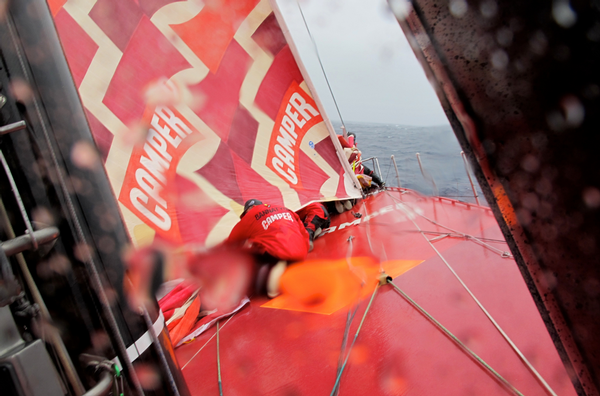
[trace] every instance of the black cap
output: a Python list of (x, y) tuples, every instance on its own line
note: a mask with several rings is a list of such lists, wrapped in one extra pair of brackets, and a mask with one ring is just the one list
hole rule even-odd
[(256, 205), (260, 205), (264, 204), (260, 201), (256, 199), (251, 199), (247, 201), (246, 201), (244, 206), (244, 210), (241, 216), (239, 217), (241, 217), (252, 207)]

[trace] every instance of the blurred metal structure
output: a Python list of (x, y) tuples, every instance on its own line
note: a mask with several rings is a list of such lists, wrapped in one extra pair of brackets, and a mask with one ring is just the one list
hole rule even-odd
[(432, 175), (427, 171), (424, 168), (421, 160), (420, 153), (416, 153), (416, 157), (418, 162), (421, 173), (424, 179), (432, 184), (432, 192), (434, 196), (439, 196), (439, 191)]
[(600, 107), (600, 10), (596, 2), (542, 1), (517, 1), (415, 0), (410, 3), (403, 1), (389, 2), (431, 81), (435, 81), (437, 93), (453, 128), (512, 251), (547, 327), (580, 395), (598, 395), (600, 387), (600, 271), (598, 239), (600, 234), (600, 157), (593, 152), (599, 147)]
[[(43, 358), (46, 351), (43, 341), (47, 338), (51, 359), (46, 356), (44, 368), (29, 367), (53, 378), (38, 380), (42, 383), (57, 383), (58, 392), (46, 388), (47, 394), (104, 394), (110, 390), (114, 367), (122, 366), (125, 394), (187, 395), (187, 390), (171, 351), (172, 347), (157, 305), (144, 308), (144, 312), (129, 306), (124, 293), (125, 268), (121, 255), (129, 242), (112, 189), (100, 160), (47, 4), (44, 0), (6, 2), (2, 9), (0, 28), (0, 148), (4, 172), (0, 172), (0, 236), (2, 251), (14, 256), (15, 275), (23, 291), (11, 309), (18, 327), (28, 335), (20, 356), (1, 352), (2, 364), (11, 370), (19, 365), (24, 367)], [(92, 351), (113, 360), (100, 362), (106, 368), (99, 381), (87, 371), (89, 365), (82, 361), (83, 354)], [(157, 380), (150, 386), (138, 378), (136, 365), (149, 370)], [(31, 380), (18, 373), (8, 378), (17, 387)], [(76, 150), (84, 150), (85, 158), (77, 157)], [(39, 229), (41, 219), (48, 224)], [(21, 359), (26, 350), (31, 356)], [(12, 315), (6, 306), (5, 316)], [(45, 366), (56, 367), (54, 372)]]
[(465, 166), (465, 170), (472, 190), (473, 191), (473, 195), (478, 206), (480, 204), (478, 196), (476, 189), (472, 180), (471, 173), (464, 151), (461, 151), (461, 156), (463, 160)]
[(401, 183), (398, 169), (397, 164), (395, 160), (395, 159), (394, 155), (391, 155), (391, 160), (393, 164), (395, 171), (398, 185), (396, 186), (400, 188), (401, 187)]

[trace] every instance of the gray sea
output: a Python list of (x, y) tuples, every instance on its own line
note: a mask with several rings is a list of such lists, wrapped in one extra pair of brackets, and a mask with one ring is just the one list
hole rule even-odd
[[(449, 125), (422, 127), (411, 126), (396, 124), (386, 124), (346, 121), (345, 125), (348, 131), (355, 133), (357, 146), (361, 151), (363, 159), (377, 156), (383, 180), (390, 186), (398, 186), (396, 173), (390, 159), (393, 154), (398, 168), (401, 186), (416, 190), (426, 195), (439, 195), (474, 203), (475, 201), (461, 154), (461, 148), (452, 130)], [(471, 173), (481, 204), (487, 205), (475, 178)], [(370, 160), (364, 163), (370, 168), (376, 168)], [(419, 153), (423, 169), (422, 173), (416, 154)], [(340, 133), (340, 123), (333, 122), (334, 127)]]

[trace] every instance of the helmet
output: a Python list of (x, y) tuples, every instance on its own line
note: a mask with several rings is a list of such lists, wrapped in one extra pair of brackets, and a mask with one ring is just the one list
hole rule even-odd
[(260, 205), (264, 204), (260, 201), (256, 199), (251, 199), (247, 201), (246, 201), (244, 205), (244, 210), (241, 215), (240, 218), (244, 216), (247, 211), (251, 208), (256, 205)]

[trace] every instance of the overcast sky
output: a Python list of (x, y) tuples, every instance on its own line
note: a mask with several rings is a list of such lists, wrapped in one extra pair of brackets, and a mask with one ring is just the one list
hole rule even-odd
[[(301, 7), (315, 41), (331, 86), (344, 121), (359, 121), (400, 124), (418, 126), (428, 126), (449, 124), (435, 94), (396, 20), (388, 9), (386, 0), (300, 0)], [(303, 22), (296, 0), (277, 0), (305, 65), (331, 120), (339, 120), (337, 112), (323, 76), (313, 47)]]

